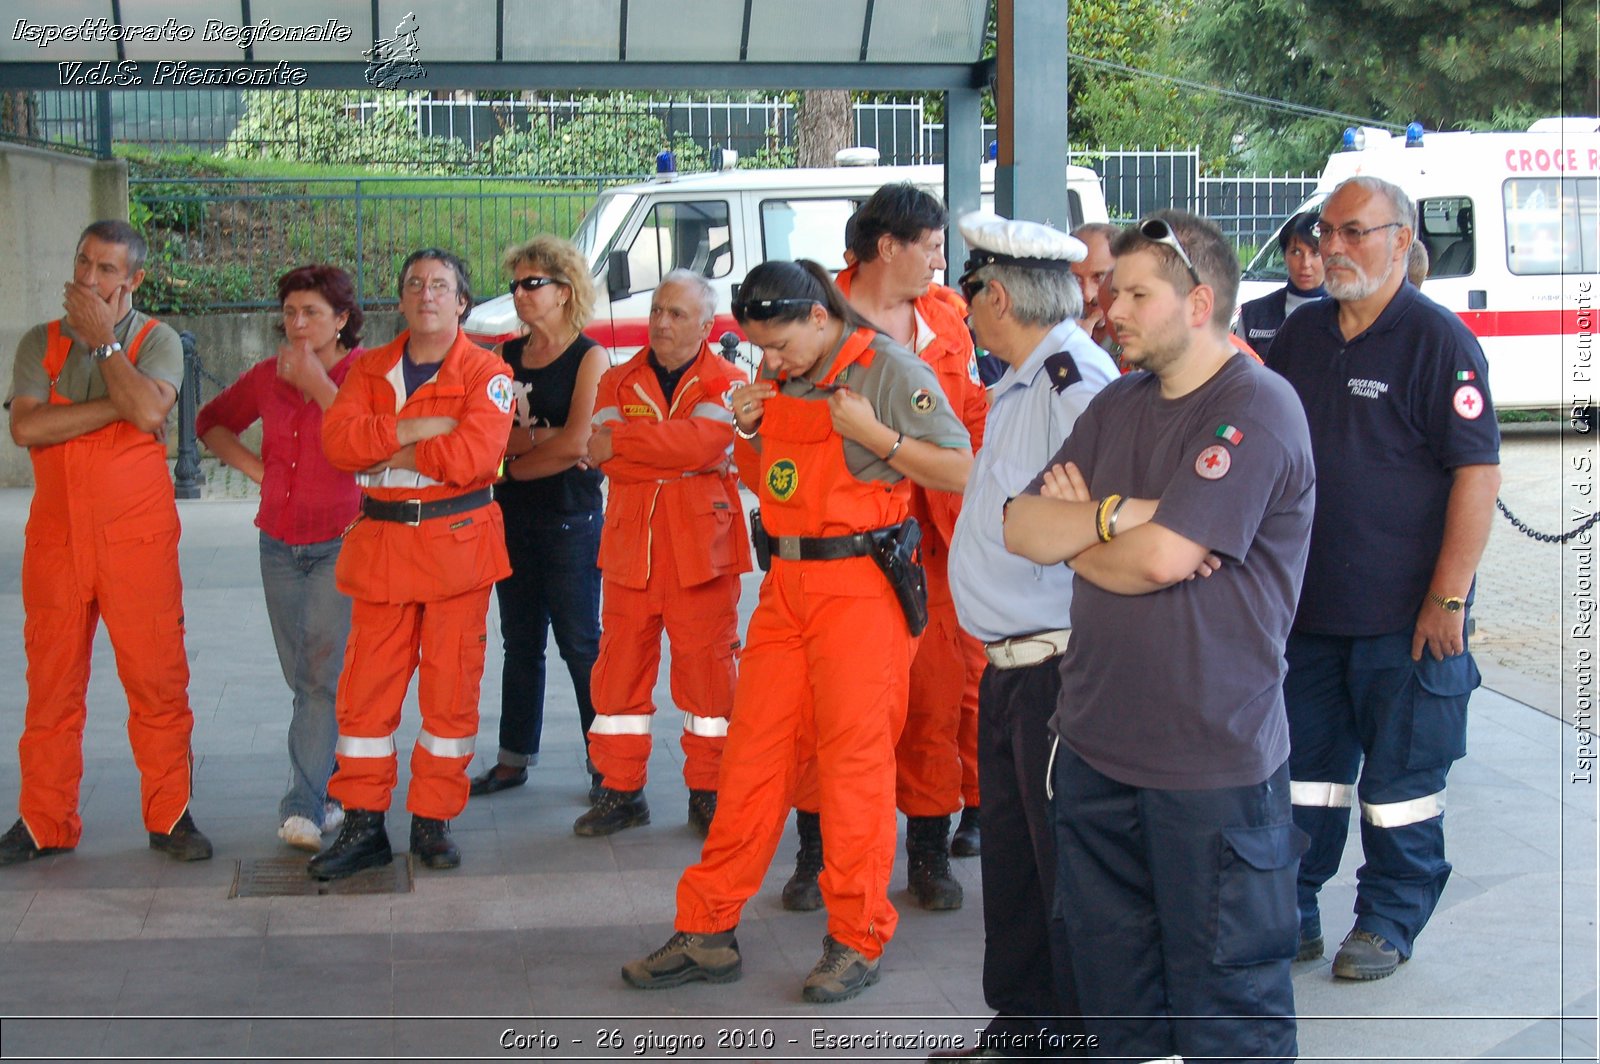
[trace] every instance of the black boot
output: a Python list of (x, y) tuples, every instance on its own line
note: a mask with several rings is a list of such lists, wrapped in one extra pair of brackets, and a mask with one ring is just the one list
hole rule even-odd
[(414, 815), (411, 823), (409, 843), (409, 850), (424, 866), (434, 869), (449, 869), (458, 867), (461, 862), (460, 851), (449, 836), (448, 821)]
[(703, 838), (708, 836), (710, 827), (716, 811), (718, 791), (714, 790), (691, 789), (688, 807), (688, 824)]
[(574, 833), (579, 836), (588, 837), (605, 836), (624, 829), (649, 824), (651, 815), (642, 789), (624, 792), (601, 786), (599, 795), (588, 812), (581, 815), (574, 823)]
[(908, 862), (908, 888), (921, 908), (933, 911), (954, 910), (963, 907), (964, 891), (951, 874), (947, 844), (950, 819), (948, 815), (939, 817), (908, 817), (906, 839)]
[(979, 817), (980, 811), (978, 806), (967, 806), (962, 810), (959, 821), (952, 836), (949, 849), (952, 856), (961, 857), (972, 857), (981, 855), (981, 841)]
[(784, 887), (782, 893), (782, 908), (791, 911), (814, 911), (823, 908), (823, 900), (818, 880), (823, 864), (823, 844), (819, 813), (796, 810), (796, 823), (800, 844), (796, 857), (795, 871)]
[(347, 808), (345, 820), (337, 838), (329, 847), (310, 859), (307, 866), (308, 873), (314, 878), (325, 880), (344, 878), (370, 867), (378, 867), (392, 863), (392, 853), (385, 826), (385, 816), (383, 812)]

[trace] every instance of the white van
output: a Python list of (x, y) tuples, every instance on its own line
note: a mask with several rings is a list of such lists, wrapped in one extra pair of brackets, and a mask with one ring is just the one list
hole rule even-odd
[[(1371, 127), (1345, 132), (1346, 150), (1330, 156), (1315, 192), (1298, 210), (1317, 209), (1343, 179), (1360, 175), (1379, 177), (1399, 185), (1417, 202), (1419, 217), (1418, 238), (1426, 245), (1432, 266), (1422, 291), (1459, 315), (1481, 342), (1489, 364), (1491, 389), (1497, 408), (1575, 409), (1593, 405), (1595, 314), (1600, 291), (1600, 125), (1596, 118), (1553, 118), (1536, 121), (1527, 132), (1425, 132), (1414, 125), (1403, 138)], [(1282, 257), (1275, 238), (1246, 269), (1239, 302), (1265, 295), (1285, 283)]]
[[(886, 182), (911, 182), (943, 199), (943, 167), (927, 166), (847, 166), (811, 169), (735, 170), (660, 178), (604, 191), (571, 238), (587, 258), (600, 293), (610, 293), (609, 305), (603, 300), (586, 332), (611, 350), (613, 361), (625, 358), (646, 344), (649, 307), (653, 292), (663, 274), (680, 266), (702, 273), (717, 290), (719, 312), (711, 336), (738, 330), (729, 312), (733, 288), (753, 266), (769, 259), (812, 258), (835, 272), (843, 268), (844, 224), (861, 203)], [(475, 306), (465, 326), (482, 343), (497, 342), (522, 332), (509, 295), (503, 294)], [(1108, 218), (1098, 176), (1089, 168), (1068, 166), (1069, 226)], [(981, 167), (982, 205), (992, 208), (994, 163)]]

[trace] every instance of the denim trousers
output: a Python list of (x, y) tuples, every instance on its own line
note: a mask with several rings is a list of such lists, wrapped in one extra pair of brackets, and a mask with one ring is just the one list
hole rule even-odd
[(260, 536), (261, 573), (268, 615), (283, 675), (293, 694), (293, 712), (288, 731), (288, 746), (292, 770), (291, 785), (280, 803), (279, 817), (303, 816), (320, 826), (323, 819), (338, 732), (334, 701), (350, 627), (351, 603), (335, 586), (335, 569), (342, 542), (338, 539), (306, 545), (289, 545), (262, 532)]
[(534, 522), (506, 519), (506, 538), (513, 574), (496, 584), (504, 646), (498, 762), (512, 767), (536, 764), (541, 741), (547, 669), (545, 659), (548, 635), (553, 631), (557, 647), (571, 679), (585, 743), (595, 713), (590, 694), (590, 678), (598, 652), (601, 579), (597, 558), (603, 518), (600, 512), (554, 515)]

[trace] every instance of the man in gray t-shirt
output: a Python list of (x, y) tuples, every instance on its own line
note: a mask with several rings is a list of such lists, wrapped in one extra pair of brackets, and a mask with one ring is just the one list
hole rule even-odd
[(1073, 570), (1072, 640), (1062, 662), (1062, 691), (1051, 725), (1058, 741), (1052, 776), (1060, 869), (1056, 888), (1075, 970), (1093, 974), (1078, 980), (1082, 1009), (1101, 1052), (1114, 1056), (1287, 1060), (1297, 1053), (1290, 965), (1296, 946), (1295, 866), (1305, 839), (1292, 825), (1287, 782), (1287, 729), (1281, 693), (1283, 653), (1302, 577), (1314, 497), (1310, 442), (1303, 413), (1290, 388), (1229, 344), (1226, 333), (1238, 282), (1237, 257), (1214, 225), (1181, 212), (1162, 212), (1118, 237), (1107, 314), (1136, 373), (1111, 384), (1092, 401), (1047, 470), (1007, 506), (1006, 547), (1040, 564), (1069, 563)]

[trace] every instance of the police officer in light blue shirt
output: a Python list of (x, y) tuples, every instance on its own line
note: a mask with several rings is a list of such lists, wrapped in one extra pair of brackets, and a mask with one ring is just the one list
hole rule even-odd
[(1083, 242), (1047, 226), (976, 212), (958, 223), (972, 254), (960, 282), (978, 342), (1009, 367), (993, 386), (985, 442), (975, 458), (951, 547), (949, 574), (961, 626), (985, 644), (989, 663), (980, 686), (978, 751), (984, 844), (981, 859), (986, 939), (983, 979), (986, 1002), (997, 1011), (978, 1049), (961, 1056), (1074, 1056), (1078, 1008), (1060, 921), (1051, 917), (1057, 859), (1045, 786), (1050, 740), (1048, 724), (1060, 686), (1059, 659), (1067, 644), (1073, 573), (1064, 564), (1044, 568), (1005, 550), (1002, 508), (1047, 465), (1094, 394), (1119, 375), (1112, 360), (1075, 321), (1083, 312), (1081, 290), (1069, 267), (1087, 255)]

